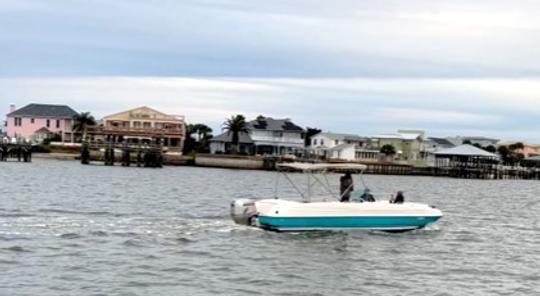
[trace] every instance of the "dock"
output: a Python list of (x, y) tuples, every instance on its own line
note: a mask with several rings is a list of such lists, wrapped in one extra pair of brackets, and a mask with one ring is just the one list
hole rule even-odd
[(14, 160), (20, 162), (32, 162), (32, 145), (28, 143), (0, 143), (0, 161), (7, 161)]
[(133, 166), (137, 167), (160, 168), (163, 166), (163, 147), (159, 144), (134, 144), (124, 143), (102, 142), (84, 142), (81, 147), (80, 156), (81, 164), (86, 165), (90, 164), (92, 162), (100, 162), (107, 166), (113, 166), (118, 162), (121, 166), (128, 167)]

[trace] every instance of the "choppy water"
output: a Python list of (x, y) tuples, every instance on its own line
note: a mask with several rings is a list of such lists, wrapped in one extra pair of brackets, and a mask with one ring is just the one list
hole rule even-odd
[(540, 181), (479, 181), (416, 177), (365, 176), (373, 191), (386, 195), (398, 189), (405, 190), (407, 198), (436, 205), (447, 215), (437, 224), (429, 229), (403, 234), (386, 234), (374, 232), (300, 234), (271, 233), (234, 225), (228, 217), (229, 202), (236, 197), (273, 196), (274, 174), (263, 172), (175, 167), (154, 170), (116, 167), (82, 166), (75, 162), (36, 161), (30, 164), (0, 162), (0, 295), (323, 295), (540, 295), (540, 226), (538, 218), (540, 207)]

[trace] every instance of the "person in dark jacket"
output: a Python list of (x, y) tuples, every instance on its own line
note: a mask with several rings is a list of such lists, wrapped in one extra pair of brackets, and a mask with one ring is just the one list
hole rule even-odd
[(353, 179), (351, 175), (351, 173), (346, 173), (345, 175), (340, 178), (340, 194), (341, 198), (340, 201), (343, 202), (348, 202), (350, 201), (351, 193), (354, 189), (354, 184)]
[(400, 204), (404, 203), (405, 199), (402, 191), (398, 191), (396, 196), (391, 200), (391, 203)]

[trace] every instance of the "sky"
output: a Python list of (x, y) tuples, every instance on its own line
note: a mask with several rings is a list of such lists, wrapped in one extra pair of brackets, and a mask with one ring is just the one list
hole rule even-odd
[(79, 0), (0, 0), (0, 113), (7, 113), (10, 102), (22, 107), (29, 102), (67, 104), (79, 111), (89, 111), (98, 117), (146, 104), (166, 113), (185, 115), (189, 123), (207, 123), (218, 133), (223, 120), (233, 114), (245, 114), (249, 119), (261, 114), (278, 118), (290, 118), (298, 125), (369, 136), (405, 128), (426, 130), (430, 136), (484, 136), (540, 143), (540, 1), (464, 0), (445, 1), (411, 0), (406, 1), (312, 0), (237, 1), (227, 0)]

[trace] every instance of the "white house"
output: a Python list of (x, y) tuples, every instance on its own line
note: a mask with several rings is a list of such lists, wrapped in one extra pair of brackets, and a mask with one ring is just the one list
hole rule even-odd
[(319, 156), (331, 159), (337, 159), (353, 161), (358, 159), (358, 155), (357, 151), (366, 147), (369, 139), (352, 134), (333, 133), (327, 132), (321, 132), (311, 137), (311, 142), (309, 148), (310, 152)]
[[(247, 127), (248, 133), (240, 133), (240, 152), (245, 154), (276, 155), (292, 154), (304, 151), (305, 143), (305, 131), (299, 126), (295, 124), (289, 119), (275, 119), (268, 117), (259, 116), (258, 118), (247, 123)], [(226, 132), (210, 140), (210, 151), (212, 154), (219, 153), (226, 153), (230, 152), (232, 145), (232, 135)]]

